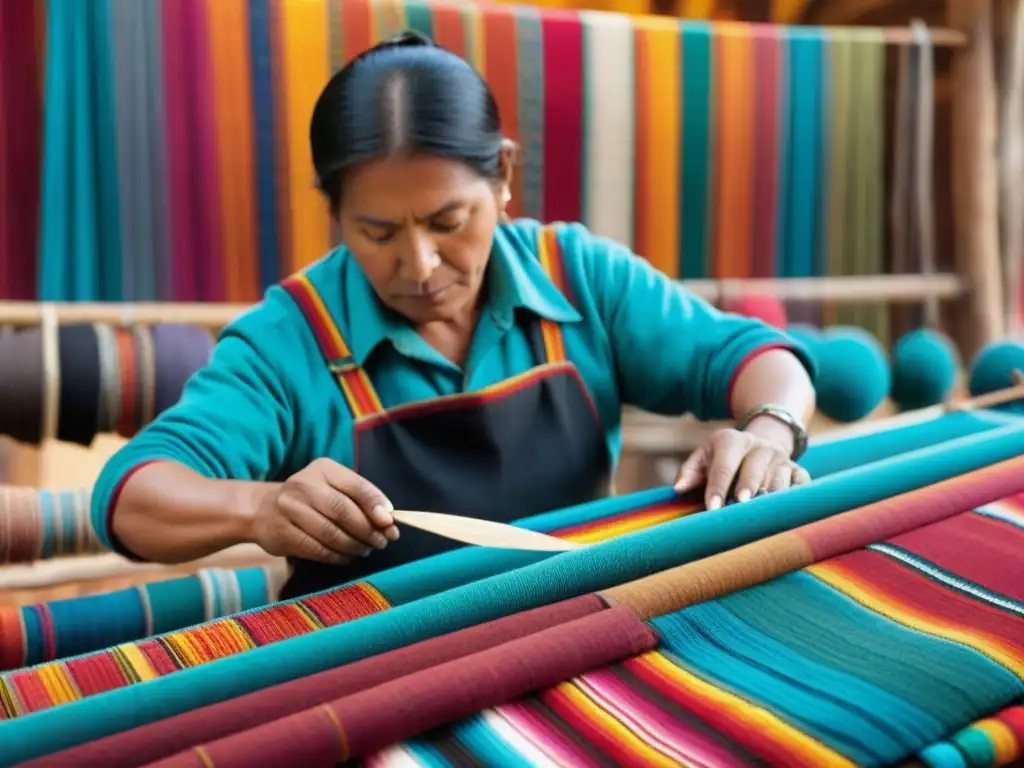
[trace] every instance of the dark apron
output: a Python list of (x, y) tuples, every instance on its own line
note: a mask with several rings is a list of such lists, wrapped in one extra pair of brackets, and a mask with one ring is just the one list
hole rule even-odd
[[(605, 435), (593, 401), (574, 365), (565, 358), (561, 329), (556, 322), (530, 316), (528, 330), (538, 365), (522, 374), (477, 392), (420, 401), (384, 410), (364, 370), (355, 366), (336, 324), (310, 282), (301, 274), (283, 283), (306, 316), (355, 419), (354, 436), (354, 470), (380, 488), (396, 508), (448, 513), (508, 523), (520, 518), (605, 497), (611, 489), (611, 467)], [(402, 525), (400, 540), (345, 566), (331, 566), (293, 558), (293, 573), (282, 593), (282, 599), (301, 596), (462, 546), (457, 542)], [(565, 292), (556, 238), (551, 230), (541, 234), (540, 260), (555, 284)]]

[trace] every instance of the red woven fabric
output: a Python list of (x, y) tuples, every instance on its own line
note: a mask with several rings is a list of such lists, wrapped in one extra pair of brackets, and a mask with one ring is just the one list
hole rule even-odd
[(25, 766), (131, 768), (167, 757), (196, 745), (255, 727), (418, 671), (436, 666), (603, 610), (605, 605), (597, 595), (587, 595), (500, 619), (412, 645), (321, 673), (292, 681), (104, 738), (31, 761)]
[(657, 642), (656, 632), (625, 607), (615, 607), (394, 680), (378, 686), (202, 746), (154, 764), (155, 768), (228, 768), (274, 768), (285, 765), (332, 766), (354, 757), (364, 756), (386, 746), (479, 711), (654, 648)]

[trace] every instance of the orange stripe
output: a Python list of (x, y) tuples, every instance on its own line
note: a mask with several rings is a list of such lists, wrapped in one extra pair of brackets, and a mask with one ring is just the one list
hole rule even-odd
[[(538, 241), (538, 254), (541, 265), (548, 277), (559, 291), (571, 301), (571, 297), (568, 293), (560, 244), (556, 225), (542, 228)], [(541, 329), (548, 363), (556, 363), (566, 360), (564, 340), (560, 324), (542, 318)]]
[(747, 25), (723, 25), (716, 46), (717, 71), (721, 73), (716, 101), (720, 111), (718, 123), (721, 138), (717, 152), (719, 188), (717, 234), (717, 277), (748, 277), (751, 273), (749, 236), (752, 226), (752, 202), (751, 183), (753, 138), (751, 132), (753, 123), (752, 66), (752, 38)]
[(638, 131), (643, 130), (645, 134), (639, 144), (643, 149), (643, 154), (637, 153), (638, 182), (643, 181), (643, 209), (637, 208), (637, 251), (657, 269), (672, 278), (678, 278), (680, 257), (679, 202), (681, 107), (681, 50), (678, 20), (651, 17), (636, 19), (638, 53), (642, 50), (642, 57), (638, 56), (636, 78), (644, 86), (643, 115), (638, 115)]

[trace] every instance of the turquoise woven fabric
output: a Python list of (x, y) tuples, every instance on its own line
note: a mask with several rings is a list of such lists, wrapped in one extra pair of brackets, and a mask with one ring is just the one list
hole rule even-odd
[[(1024, 454), (1024, 426), (1013, 425), (915, 452), (903, 457), (837, 473), (813, 484), (709, 513), (696, 515), (470, 583), (387, 611), (197, 667), (3, 723), (0, 727), (0, 764), (9, 765), (186, 711), (499, 617), (618, 584), (850, 509)], [(613, 498), (586, 506), (594, 513), (624, 502)]]

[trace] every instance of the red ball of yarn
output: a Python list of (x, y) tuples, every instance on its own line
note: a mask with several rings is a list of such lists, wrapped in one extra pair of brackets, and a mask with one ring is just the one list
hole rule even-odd
[(788, 322), (785, 308), (782, 302), (774, 296), (769, 295), (749, 294), (734, 300), (724, 302), (723, 307), (726, 311), (745, 316), (759, 319), (769, 325), (782, 329), (787, 328)]

